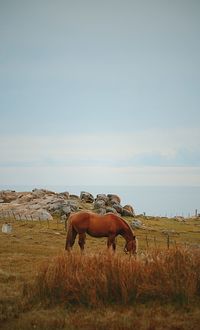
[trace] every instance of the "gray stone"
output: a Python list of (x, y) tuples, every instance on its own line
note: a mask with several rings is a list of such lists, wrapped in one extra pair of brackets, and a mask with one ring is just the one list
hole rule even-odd
[(135, 215), (133, 207), (130, 205), (125, 205), (123, 208), (123, 210), (122, 215), (125, 216), (132, 216), (133, 217)]
[(123, 212), (123, 207), (119, 204), (113, 204), (112, 207), (120, 214), (124, 213)]
[(44, 210), (38, 210), (35, 215), (39, 217), (37, 218), (43, 221), (44, 220), (53, 220), (53, 217), (52, 216), (48, 211)]
[(117, 210), (116, 212), (115, 208), (111, 207), (106, 207), (106, 213), (112, 213), (117, 214)]
[(142, 222), (139, 220), (133, 220), (131, 223), (131, 227), (134, 228), (142, 228), (143, 226)]
[(74, 194), (70, 194), (69, 197), (70, 199), (79, 200), (80, 200), (79, 196)]
[(107, 194), (97, 194), (96, 199), (96, 201), (103, 200), (107, 205), (107, 203), (109, 199), (106, 195)]
[(97, 213), (101, 215), (107, 214), (106, 213), (106, 209), (104, 208), (100, 208), (96, 210)]
[(88, 192), (82, 191), (80, 194), (80, 198), (81, 200), (86, 202), (88, 203), (92, 203), (94, 202), (94, 198), (92, 194)]
[(96, 200), (94, 203), (94, 208), (96, 209), (105, 208), (106, 205), (104, 200)]
[(133, 217), (134, 215), (134, 214), (126, 209), (123, 208), (123, 212), (122, 215), (125, 216), (129, 216)]
[(71, 215), (69, 214), (73, 211), (72, 210), (70, 206), (64, 206), (62, 209), (62, 210), (65, 214), (64, 213), (65, 217), (67, 215)]
[(118, 195), (114, 194), (108, 194), (107, 197), (109, 198), (109, 202), (113, 204), (116, 204), (114, 203), (119, 204), (121, 203), (121, 199)]
[(69, 199), (69, 195), (70, 196), (69, 192), (62, 192), (58, 194), (59, 197), (63, 197), (65, 199)]

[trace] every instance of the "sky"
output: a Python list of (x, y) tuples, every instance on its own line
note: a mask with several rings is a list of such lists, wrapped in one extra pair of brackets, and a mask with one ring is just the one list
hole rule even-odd
[(49, 0), (0, 0), (0, 185), (135, 185), (200, 186), (200, 22), (200, 0), (100, 0), (59, 0), (55, 1)]

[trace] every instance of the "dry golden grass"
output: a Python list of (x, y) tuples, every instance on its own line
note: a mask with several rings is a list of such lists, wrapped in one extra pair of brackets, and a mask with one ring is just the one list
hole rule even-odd
[(176, 302), (180, 304), (187, 303), (199, 297), (200, 293), (200, 250), (182, 249), (159, 250), (152, 252), (147, 255), (137, 259), (118, 255), (109, 254), (83, 255), (75, 253), (70, 254), (63, 253), (44, 263), (41, 267), (32, 285), (26, 286), (24, 292), (29, 301), (33, 302), (56, 303), (64, 303), (67, 305), (79, 305), (92, 307), (111, 304), (117, 304), (126, 305), (138, 302), (151, 301), (157, 300), (160, 301)]

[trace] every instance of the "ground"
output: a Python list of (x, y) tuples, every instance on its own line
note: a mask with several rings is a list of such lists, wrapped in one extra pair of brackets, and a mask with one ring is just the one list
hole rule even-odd
[[(70, 329), (150, 329), (199, 329), (200, 315), (200, 309), (195, 301), (189, 305), (180, 306), (158, 302), (127, 306), (112, 305), (100, 308), (72, 307), (67, 308), (63, 305), (45, 306), (41, 304), (37, 304), (32, 306), (22, 304), (22, 292), (26, 283), (29, 283), (36, 275), (40, 264), (52, 257), (62, 253), (64, 249), (66, 232), (63, 224), (56, 219), (49, 223), (43, 222), (21, 222), (12, 220), (12, 232), (8, 234), (0, 232), (0, 327), (3, 329)], [(181, 245), (200, 246), (200, 219), (192, 219), (185, 221), (179, 221), (174, 219), (158, 218), (138, 217), (144, 225), (142, 229), (136, 229), (135, 232), (139, 241), (139, 256), (144, 251), (153, 248), (168, 247)], [(100, 250), (106, 253), (106, 239), (95, 239), (88, 237), (86, 243), (86, 249), (85, 253), (98, 253)], [(120, 236), (117, 240), (117, 253), (123, 255), (124, 240)], [(79, 248), (76, 242), (74, 249), (74, 253), (79, 253)], [(1, 218), (1, 227), (4, 222)], [(132, 219), (125, 218), (131, 222)]]

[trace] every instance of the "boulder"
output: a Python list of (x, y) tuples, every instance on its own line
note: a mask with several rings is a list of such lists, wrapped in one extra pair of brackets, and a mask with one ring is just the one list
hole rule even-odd
[(115, 208), (111, 207), (106, 207), (106, 213), (112, 213), (117, 214), (117, 210), (116, 212)]
[(63, 197), (65, 199), (69, 199), (70, 194), (68, 193), (70, 192), (62, 192), (58, 194), (58, 197)]
[(70, 194), (69, 197), (70, 199), (79, 200), (80, 200), (79, 196), (74, 194)]
[(69, 206), (65, 206), (62, 208), (62, 212), (63, 211), (65, 216), (69, 216), (71, 214), (72, 210), (70, 206), (68, 205)]
[(49, 195), (56, 195), (56, 194), (55, 192), (44, 189), (38, 189), (36, 188), (32, 190), (33, 196), (34, 194), (37, 198), (41, 198), (42, 196)]
[(19, 193), (16, 192), (12, 190), (4, 190), (0, 191), (0, 198), (3, 202), (4, 203), (9, 203), (17, 199)]
[(112, 194), (108, 194), (107, 196), (109, 200), (109, 203), (114, 204), (120, 204), (121, 203), (121, 199), (118, 195)]
[(94, 203), (94, 209), (99, 209), (107, 207), (106, 206), (106, 205), (105, 201), (100, 199), (101, 200), (96, 200)]
[(104, 204), (107, 204), (109, 199), (106, 195), (107, 194), (97, 194), (96, 199), (96, 201), (102, 200), (106, 203)]
[(42, 210), (38, 210), (35, 214), (38, 218), (38, 219), (43, 221), (44, 220), (53, 220), (53, 217), (52, 216), (48, 211), (44, 210), (40, 209)]
[(119, 204), (113, 204), (112, 207), (120, 214), (124, 213), (123, 212), (123, 207)]
[(128, 216), (133, 217), (134, 216), (133, 213), (125, 209), (123, 209), (123, 211), (122, 215), (124, 216)]
[(94, 198), (92, 194), (88, 192), (82, 191), (80, 194), (80, 199), (85, 202), (88, 203), (92, 203), (94, 202)]
[(125, 216), (134, 216), (135, 215), (133, 207), (130, 205), (125, 205), (123, 208), (123, 213), (121, 213)]
[(143, 225), (141, 221), (139, 220), (133, 220), (131, 223), (131, 227), (134, 228), (138, 228), (138, 229), (143, 227)]
[(107, 214), (106, 213), (106, 209), (104, 208), (100, 208), (96, 210), (97, 213), (101, 215)]

